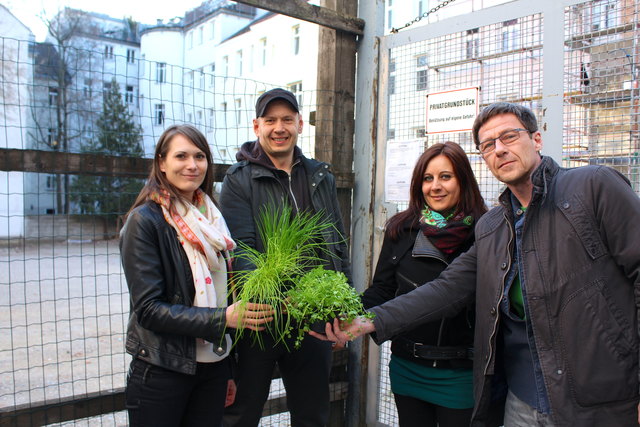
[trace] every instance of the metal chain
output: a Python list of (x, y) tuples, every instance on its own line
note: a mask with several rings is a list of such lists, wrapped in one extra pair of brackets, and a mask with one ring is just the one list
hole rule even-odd
[(446, 0), (434, 7), (430, 10), (418, 16), (411, 21), (407, 23), (403, 26), (398, 28), (392, 28), (390, 33), (397, 33), (401, 30), (406, 28), (420, 21), (428, 16), (433, 13), (434, 13), (440, 9), (455, 1), (456, 0)]

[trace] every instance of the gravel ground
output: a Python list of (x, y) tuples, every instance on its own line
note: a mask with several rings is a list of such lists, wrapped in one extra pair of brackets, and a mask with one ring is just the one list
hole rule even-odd
[[(95, 241), (42, 241), (0, 246), (0, 292), (0, 408), (31, 404), (124, 387), (126, 371), (130, 360), (124, 349), (124, 340), (129, 309), (128, 292), (122, 271), (117, 240)], [(98, 417), (59, 424), (55, 426), (127, 426), (127, 417), (125, 411)], [(290, 426), (289, 414), (285, 413), (262, 419), (261, 426)], [(276, 396), (284, 391), (280, 380), (272, 382), (271, 395)]]
[(44, 241), (0, 248), (0, 280), (0, 407), (13, 406), (123, 387), (128, 358), (124, 352), (124, 334), (128, 312), (128, 293), (121, 269), (117, 240), (102, 241)]

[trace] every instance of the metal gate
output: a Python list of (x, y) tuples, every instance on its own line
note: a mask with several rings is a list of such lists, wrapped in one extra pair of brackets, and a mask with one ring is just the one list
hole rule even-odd
[[(429, 134), (426, 125), (426, 94), (466, 88), (478, 88), (479, 109), (498, 100), (519, 103), (532, 109), (537, 116), (544, 141), (543, 154), (551, 156), (566, 168), (594, 164), (614, 167), (629, 178), (636, 192), (640, 192), (638, 156), (639, 150), (640, 91), (638, 87), (639, 33), (639, 2), (632, 0), (599, 0), (586, 2), (565, 0), (514, 1), (473, 11), (475, 2), (458, 0), (449, 4), (417, 25), (379, 39), (379, 77), (375, 165), (372, 169), (376, 186), (373, 196), (373, 266), (381, 243), (385, 221), (397, 211), (406, 208), (405, 204), (387, 200), (384, 189), (385, 179), (387, 145), (392, 141), (420, 141), (422, 150), (435, 143), (451, 140), (460, 144), (467, 152), (486, 201), (493, 206), (503, 187), (485, 167), (474, 145), (470, 131)], [(369, 346), (367, 419), (370, 425), (398, 425), (387, 370), (389, 350), (388, 343), (381, 347)]]

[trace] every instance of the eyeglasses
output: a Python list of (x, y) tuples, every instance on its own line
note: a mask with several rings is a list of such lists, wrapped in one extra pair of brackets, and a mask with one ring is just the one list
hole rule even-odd
[(519, 132), (523, 131), (530, 133), (527, 129), (517, 128), (515, 129), (507, 130), (503, 132), (496, 138), (486, 140), (480, 143), (478, 147), (479, 150), (482, 155), (487, 155), (495, 150), (496, 142), (499, 139), (503, 145), (509, 145), (517, 141), (520, 137)]

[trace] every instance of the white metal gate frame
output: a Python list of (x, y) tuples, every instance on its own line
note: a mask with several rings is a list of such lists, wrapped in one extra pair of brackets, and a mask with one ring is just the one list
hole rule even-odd
[[(384, 2), (380, 0), (361, 2), (359, 16), (366, 20), (365, 34), (359, 47), (356, 119), (355, 159), (356, 187), (354, 191), (352, 243), (352, 256), (354, 268), (354, 281), (361, 292), (370, 281), (382, 241), (385, 221), (395, 212), (395, 206), (384, 202), (384, 172), (389, 110), (388, 98), (382, 94), (388, 94), (390, 53), (393, 48), (540, 13), (543, 21), (542, 53), (544, 57), (542, 98), (543, 114), (538, 119), (545, 143), (544, 153), (562, 164), (564, 73), (565, 8), (586, 2), (582, 0), (518, 0), (429, 24), (425, 26), (407, 29), (395, 34), (381, 35), (384, 24)], [(381, 365), (381, 351), (371, 341), (366, 362), (366, 408), (359, 413), (366, 412), (366, 424), (373, 426), (389, 425), (379, 421)]]

